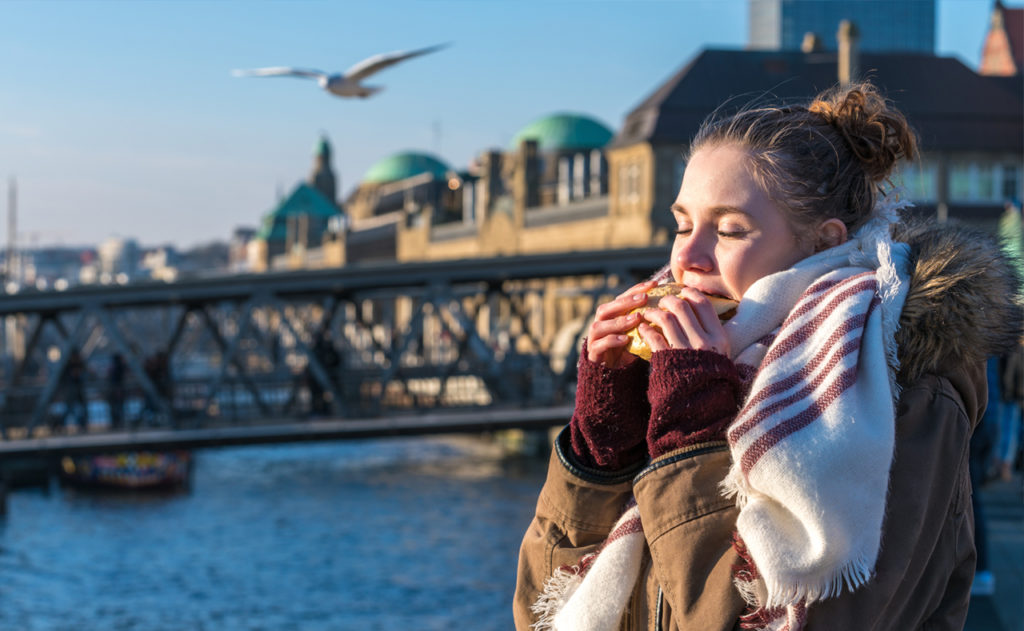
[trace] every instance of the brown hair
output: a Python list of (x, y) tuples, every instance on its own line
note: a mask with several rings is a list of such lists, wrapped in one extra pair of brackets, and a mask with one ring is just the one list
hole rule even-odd
[(726, 117), (714, 115), (705, 121), (691, 144), (691, 155), (702, 148), (733, 143), (747, 150), (750, 156), (753, 175), (763, 190), (787, 212), (798, 231), (830, 218), (839, 218), (851, 233), (870, 219), (880, 187), (887, 179), (900, 159), (914, 159), (917, 153), (916, 138), (904, 116), (882, 97), (871, 83), (858, 83), (842, 88), (836, 88), (819, 94), (808, 106), (748, 108)]

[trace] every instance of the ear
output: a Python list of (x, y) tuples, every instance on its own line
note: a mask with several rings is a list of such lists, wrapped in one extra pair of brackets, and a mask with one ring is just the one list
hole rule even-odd
[(815, 231), (816, 237), (816, 247), (815, 251), (819, 252), (834, 247), (843, 243), (847, 240), (847, 229), (844, 223), (840, 220), (836, 218), (831, 218), (819, 224)]

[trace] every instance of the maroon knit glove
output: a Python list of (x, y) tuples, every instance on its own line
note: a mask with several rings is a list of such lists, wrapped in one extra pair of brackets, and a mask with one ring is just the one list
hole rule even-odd
[(726, 430), (737, 412), (740, 401), (741, 385), (736, 366), (725, 356), (714, 351), (686, 349), (668, 349), (653, 353), (651, 361), (648, 395), (651, 407), (651, 415), (647, 430), (647, 447), (652, 458), (656, 458), (666, 453), (698, 443), (724, 439)]
[(570, 425), (570, 438), (573, 453), (581, 465), (608, 471), (619, 471), (646, 458), (645, 432), (650, 410), (646, 396), (648, 363), (638, 360), (625, 367), (611, 369), (588, 360), (585, 342), (578, 368), (578, 378), (575, 409)]

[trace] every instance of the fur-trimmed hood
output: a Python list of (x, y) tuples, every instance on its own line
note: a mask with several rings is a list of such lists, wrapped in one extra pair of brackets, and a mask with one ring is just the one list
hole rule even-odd
[(942, 365), (980, 362), (991, 356), (1007, 351), (1020, 341), (1022, 333), (1021, 283), (1015, 268), (1004, 254), (995, 238), (987, 233), (958, 224), (913, 221), (898, 225), (893, 239), (910, 244), (911, 285), (900, 319), (900, 328), (896, 336), (901, 367), (898, 381), (907, 384), (928, 372), (937, 372)]

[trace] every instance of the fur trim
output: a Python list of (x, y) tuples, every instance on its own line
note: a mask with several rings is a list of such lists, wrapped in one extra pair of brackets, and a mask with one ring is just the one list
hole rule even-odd
[(976, 363), (1010, 348), (1020, 340), (1022, 332), (1021, 284), (1016, 270), (990, 234), (958, 224), (910, 221), (896, 226), (894, 238), (910, 245), (910, 290), (900, 318), (900, 328), (896, 333), (900, 365), (899, 382), (906, 384), (929, 372), (937, 372), (943, 363)]

